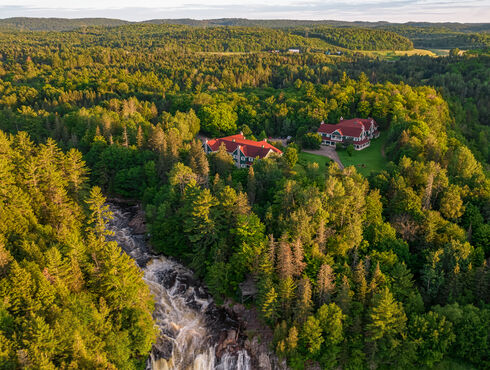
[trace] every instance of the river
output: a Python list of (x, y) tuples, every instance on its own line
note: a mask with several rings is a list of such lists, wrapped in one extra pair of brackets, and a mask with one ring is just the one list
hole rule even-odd
[(144, 235), (136, 235), (128, 225), (137, 208), (131, 206), (109, 203), (114, 218), (109, 222), (108, 227), (114, 234), (110, 239), (117, 241), (120, 246), (136, 263), (144, 271), (144, 279), (155, 298), (155, 308), (153, 316), (159, 329), (159, 335), (147, 362), (147, 369), (164, 370), (170, 369), (181, 370), (251, 370), (250, 354), (243, 348), (243, 338), (239, 321), (229, 312), (215, 305), (211, 296), (200, 282), (194, 278), (192, 271), (172, 259), (153, 253), (145, 241)]

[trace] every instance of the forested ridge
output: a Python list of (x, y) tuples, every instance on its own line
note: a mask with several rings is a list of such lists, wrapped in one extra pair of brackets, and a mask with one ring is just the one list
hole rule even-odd
[[(131, 25), (108, 29), (101, 27), (65, 32), (33, 32), (5, 31), (0, 34), (0, 217), (0, 367), (139, 367), (155, 336), (150, 315), (151, 298), (135, 266), (112, 243), (104, 241), (104, 193), (139, 200), (144, 206), (154, 249), (179, 259), (192, 268), (218, 300), (240, 299), (239, 284), (249, 277), (257, 284), (258, 294), (250, 304), (259, 310), (262, 318), (274, 331), (273, 348), (293, 368), (399, 368), (444, 366), (458, 363), (483, 369), (490, 367), (490, 181), (488, 177), (488, 57), (484, 52), (443, 58), (404, 57), (394, 61), (375, 60), (354, 52), (338, 56), (307, 52), (297, 55), (262, 53), (227, 54), (222, 52), (288, 47), (299, 37), (313, 49), (319, 46), (302, 36), (255, 28), (191, 28), (169, 25)], [(387, 137), (385, 167), (364, 177), (353, 166), (340, 170), (336, 164), (298, 163), (298, 152), (313, 141), (320, 121), (336, 122), (342, 117), (374, 117)], [(196, 135), (217, 136), (241, 132), (250, 138), (291, 136), (293, 143), (284, 149), (284, 155), (258, 161), (249, 169), (238, 169), (224, 149), (206, 156)]]
[(306, 37), (317, 37), (331, 44), (355, 50), (408, 50), (413, 49), (413, 43), (408, 39), (394, 32), (390, 32), (382, 30), (376, 30), (364, 28), (345, 28), (323, 27), (318, 27), (314, 28), (302, 28), (292, 31)]
[[(180, 25), (198, 27), (239, 27), (270, 28), (282, 30), (299, 29), (302, 33), (320, 29), (319, 38), (335, 41), (333, 44), (361, 50), (407, 50), (413, 47), (442, 49), (459, 48), (463, 49), (488, 48), (489, 44), (488, 33), (490, 29), (488, 23), (439, 23), (417, 22), (398, 23), (380, 22), (351, 22), (328, 20), (320, 21), (298, 20), (256, 20), (237, 18), (209, 19), (205, 20), (185, 19), (153, 19), (140, 22), (130, 22), (116, 19), (96, 18), (67, 19), (57, 18), (29, 18), (17, 17), (0, 19), (0, 26), (23, 30), (40, 31), (66, 31), (95, 26), (113, 27), (128, 24)], [(406, 37), (413, 43), (407, 43)]]

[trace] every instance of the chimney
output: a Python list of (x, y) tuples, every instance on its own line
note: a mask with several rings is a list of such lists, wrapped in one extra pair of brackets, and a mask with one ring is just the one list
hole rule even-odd
[(243, 136), (243, 131), (240, 131), (240, 135)]
[(342, 115), (340, 118), (340, 121), (344, 120), (343, 119)]
[(268, 139), (266, 138), (263, 139), (264, 142), (268, 142)]
[(261, 148), (264, 148), (264, 145), (261, 145)]
[(235, 142), (235, 139), (232, 139), (232, 142)]

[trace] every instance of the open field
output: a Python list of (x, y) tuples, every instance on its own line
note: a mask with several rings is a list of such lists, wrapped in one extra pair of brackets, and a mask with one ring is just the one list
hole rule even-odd
[(387, 139), (387, 132), (385, 131), (381, 133), (380, 138), (372, 140), (370, 146), (360, 151), (355, 151), (350, 157), (345, 149), (341, 149), (337, 150), (339, 156), (341, 161), (345, 167), (351, 166), (355, 166), (358, 171), (367, 177), (372, 171), (380, 171), (385, 168), (387, 161), (382, 152), (382, 149)]
[(401, 51), (386, 50), (372, 51), (356, 51), (368, 56), (374, 57), (378, 57), (384, 59), (396, 59), (402, 56), (425, 55), (435, 57), (439, 56), (435, 52), (425, 49), (411, 49), (413, 50)]
[(431, 51), (438, 56), (448, 56), (450, 50), (448, 49), (430, 49), (430, 51)]

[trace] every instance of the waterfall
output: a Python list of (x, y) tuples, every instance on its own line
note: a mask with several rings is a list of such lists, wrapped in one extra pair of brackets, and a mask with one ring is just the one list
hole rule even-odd
[(238, 323), (226, 311), (215, 306), (212, 298), (199, 281), (194, 278), (192, 271), (170, 258), (153, 254), (147, 245), (142, 235), (134, 235), (129, 225), (132, 209), (125, 209), (111, 202), (110, 207), (114, 217), (107, 226), (114, 235), (108, 239), (117, 241), (123, 251), (133, 258), (144, 273), (144, 279), (155, 299), (155, 308), (153, 316), (159, 329), (159, 334), (150, 354), (147, 364), (147, 369), (164, 370), (251, 370), (251, 362), (249, 354), (242, 348), (229, 348), (219, 349), (219, 342), (223, 335), (232, 335), (239, 332)]

